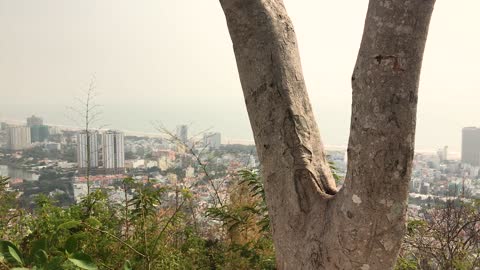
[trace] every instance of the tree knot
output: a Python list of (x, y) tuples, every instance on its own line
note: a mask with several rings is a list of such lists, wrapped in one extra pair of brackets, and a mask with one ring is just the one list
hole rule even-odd
[(383, 63), (386, 65), (391, 65), (393, 70), (396, 71), (402, 72), (405, 71), (400, 62), (400, 60), (398, 56), (394, 55), (378, 55), (373, 58), (375, 59), (377, 64), (380, 65)]

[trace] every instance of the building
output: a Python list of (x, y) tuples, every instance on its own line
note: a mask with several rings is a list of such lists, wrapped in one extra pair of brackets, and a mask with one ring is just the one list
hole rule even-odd
[(61, 131), (59, 127), (48, 126), (49, 132), (50, 135), (54, 135), (61, 134)]
[(431, 187), (430, 183), (425, 183), (424, 181), (420, 187), (420, 193), (423, 194), (430, 194)]
[(176, 131), (176, 137), (181, 141), (184, 143), (187, 143), (188, 141), (188, 126), (186, 125), (178, 125)]
[(174, 161), (176, 158), (176, 154), (174, 151), (166, 149), (161, 149), (153, 152), (152, 155), (158, 158), (164, 158), (169, 160), (170, 161)]
[(195, 175), (195, 171), (193, 167), (189, 166), (185, 169), (185, 177), (188, 178), (193, 178)]
[(158, 158), (157, 163), (158, 161), (158, 167), (162, 170), (166, 170), (174, 165), (174, 161), (176, 158), (176, 154), (174, 151), (170, 150), (159, 150), (153, 153)]
[(106, 173), (125, 173), (125, 153), (124, 134), (120, 132), (114, 131), (106, 131), (102, 136), (102, 160), (104, 169)]
[(43, 125), (43, 119), (39, 117), (36, 117), (35, 115), (31, 115), (33, 116), (27, 118), (27, 126), (30, 127), (36, 125)]
[(145, 168), (145, 161), (144, 159), (140, 159), (138, 160), (128, 160), (126, 163), (125, 167), (131, 169), (141, 168)]
[[(98, 136), (98, 132), (94, 131), (82, 131), (77, 134), (77, 160), (80, 174), (84, 174), (88, 172), (89, 174), (95, 172), (99, 166), (99, 151)], [(88, 164), (90, 165), (88, 169)]]
[(61, 144), (59, 143), (46, 143), (45, 145), (45, 149), (49, 150), (50, 151), (60, 151), (61, 149)]
[(31, 145), (31, 135), (30, 128), (25, 126), (8, 126), (7, 129), (7, 149), (14, 150), (22, 150), (30, 147)]
[(49, 127), (45, 125), (32, 125), (31, 127), (30, 125), (31, 137), (32, 142), (42, 142), (48, 140), (49, 134)]
[(462, 163), (469, 164), (473, 166), (480, 166), (480, 128), (474, 127), (466, 127), (462, 129), (462, 148), (461, 157)]
[(203, 139), (204, 141), (204, 145), (211, 148), (216, 149), (220, 148), (221, 144), (221, 133), (217, 133), (209, 133), (205, 134)]
[(439, 159), (441, 162), (448, 161), (448, 146), (444, 146), (442, 149), (438, 149), (437, 151), (437, 155)]

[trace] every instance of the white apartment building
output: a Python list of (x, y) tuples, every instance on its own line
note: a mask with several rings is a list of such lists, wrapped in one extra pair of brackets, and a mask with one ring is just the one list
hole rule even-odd
[(124, 134), (120, 132), (116, 131), (108, 131), (102, 134), (102, 158), (104, 170), (108, 173), (123, 173), (125, 170), (125, 159)]
[(77, 158), (78, 166), (81, 171), (86, 171), (88, 164), (88, 160), (90, 157), (90, 170), (95, 171), (99, 166), (99, 152), (98, 135), (97, 131), (82, 131), (77, 134)]
[(30, 147), (31, 145), (31, 132), (29, 127), (25, 126), (8, 126), (7, 129), (7, 148), (11, 150), (22, 150)]

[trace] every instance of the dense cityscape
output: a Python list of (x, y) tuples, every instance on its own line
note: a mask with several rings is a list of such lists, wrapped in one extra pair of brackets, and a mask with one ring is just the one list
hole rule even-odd
[(64, 130), (43, 124), (43, 119), (33, 116), (28, 118), (25, 126), (2, 124), (1, 139), (2, 148), (0, 156), (0, 174), (10, 177), (9, 188), (20, 192), (23, 201), (28, 205), (37, 194), (41, 193), (58, 198), (65, 204), (79, 202), (87, 193), (87, 181), (91, 182), (92, 189), (107, 189), (112, 199), (119, 198), (118, 183), (128, 176), (133, 177), (137, 180), (155, 179), (159, 185), (181, 184), (190, 186), (195, 184), (195, 191), (208, 202), (208, 187), (200, 183), (207, 172), (201, 170), (202, 162), (207, 162), (215, 181), (227, 185), (229, 178), (242, 168), (257, 168), (254, 146), (232, 145), (221, 145), (221, 133), (213, 132), (202, 133), (200, 138), (190, 138), (187, 125), (178, 126), (176, 132), (166, 136), (149, 137), (127, 136), (120, 131), (108, 130)]
[[(26, 125), (14, 125), (3, 122), (1, 126), (0, 141), (2, 147), (0, 155), (0, 174), (10, 177), (9, 188), (18, 191), (25, 206), (29, 206), (39, 193), (58, 198), (65, 205), (80, 201), (87, 193), (87, 181), (91, 182), (91, 189), (106, 189), (113, 200), (122, 201), (122, 191), (118, 183), (127, 177), (133, 177), (137, 180), (155, 179), (158, 185), (170, 185), (175, 184), (194, 187), (195, 192), (205, 205), (211, 200), (209, 186), (203, 180), (206, 172), (202, 166), (207, 164), (216, 182), (226, 191), (230, 180), (238, 170), (246, 168), (257, 169), (258, 163), (254, 145), (234, 145), (222, 144), (221, 134), (217, 132), (208, 132), (190, 138), (188, 125), (179, 125), (174, 132), (167, 132), (154, 137), (129, 136), (120, 131), (112, 130), (74, 130), (45, 125), (42, 117), (32, 116), (26, 119)], [(480, 198), (480, 181), (478, 177), (480, 168), (480, 128), (468, 127), (462, 130), (462, 152), (460, 160), (449, 159), (448, 146), (439, 149), (436, 154), (416, 153), (410, 186), (410, 206), (411, 214), (416, 213), (435, 199), (443, 199), (460, 194), (464, 198)], [(327, 150), (327, 156), (333, 162), (340, 186), (345, 175), (347, 158), (345, 150)]]

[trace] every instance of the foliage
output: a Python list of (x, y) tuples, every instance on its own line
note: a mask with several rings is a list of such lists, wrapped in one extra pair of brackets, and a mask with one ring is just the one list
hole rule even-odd
[[(274, 252), (270, 232), (263, 182), (255, 171), (240, 171), (238, 178), (230, 185), (226, 202), (222, 205), (208, 209), (208, 215), (199, 208), (197, 195), (180, 181), (174, 185), (162, 185), (151, 179), (145, 181), (126, 178), (113, 185), (124, 194), (122, 203), (112, 203), (106, 190), (94, 189), (78, 203), (68, 206), (62, 206), (53, 198), (43, 195), (36, 196), (33, 204), (35, 208), (30, 211), (19, 210), (16, 193), (6, 190), (7, 179), (2, 178), (0, 182), (0, 226), (8, 217), (3, 213), (20, 213), (15, 218), (8, 221), (1, 231), (0, 270), (18, 267), (29, 269), (275, 269)], [(191, 163), (196, 167), (194, 159)]]
[[(3, 264), (7, 266), (20, 267), (23, 269), (47, 269), (73, 269), (75, 266), (81, 269), (94, 270), (98, 269), (90, 256), (79, 250), (79, 244), (76, 236), (72, 235), (67, 239), (62, 247), (54, 249), (53, 250), (49, 244), (52, 239), (40, 239), (33, 242), (29, 252), (23, 253), (12, 243), (4, 240), (0, 240), (0, 258), (3, 258)], [(58, 230), (63, 230), (59, 226)]]
[(413, 259), (409, 259), (400, 257), (397, 261), (394, 269), (397, 270), (417, 270), (417, 264), (415, 260)]
[(18, 207), (17, 192), (9, 191), (7, 188), (9, 182), (9, 178), (0, 176), (0, 239), (19, 239), (25, 232), (25, 223), (27, 219), (23, 210)]
[[(154, 180), (140, 181), (127, 177), (114, 186), (124, 191), (124, 201), (118, 205), (111, 202), (105, 190), (97, 189), (79, 203), (68, 207), (59, 207), (57, 201), (44, 195), (37, 196), (35, 200), (36, 207), (31, 213), (18, 209), (17, 193), (7, 190), (8, 178), (0, 177), (0, 240), (0, 270), (14, 267), (28, 269), (275, 269), (275, 258), (262, 178), (255, 170), (241, 170), (227, 190), (228, 198), (223, 205), (208, 208), (203, 216), (199, 210), (196, 195), (183, 184), (161, 185)], [(440, 205), (424, 213), (424, 217), (409, 221), (402, 251), (394, 270), (469, 269), (477, 268), (480, 249), (480, 204), (475, 201), (467, 201), (460, 198)]]
[(6, 187), (8, 184), (8, 182), (9, 178), (7, 177), (0, 176), (0, 193), (1, 191), (3, 195), (4, 190), (5, 192)]
[(230, 258), (230, 262), (229, 269), (275, 269), (273, 243), (271, 237), (269, 224), (270, 222), (268, 215), (265, 199), (265, 193), (263, 181), (255, 171), (247, 170), (241, 170), (239, 173), (239, 180), (232, 188), (229, 193), (230, 197), (229, 203), (221, 206), (209, 208), (207, 211), (207, 216), (219, 221), (226, 230), (226, 235), (229, 240), (227, 253)]
[(407, 232), (397, 265), (397, 269), (437, 269), (439, 268), (447, 270), (462, 269), (476, 269), (480, 267), (480, 204), (475, 201), (468, 201), (462, 198), (457, 198), (454, 200), (449, 200), (444, 203), (425, 212), (423, 219), (410, 220), (407, 225)]
[(334, 178), (336, 184), (339, 185), (341, 182), (342, 184), (342, 179), (337, 173), (338, 170), (333, 161), (328, 161), (329, 166), (331, 170), (333, 178)]

